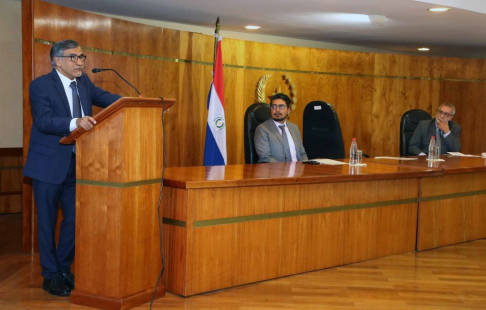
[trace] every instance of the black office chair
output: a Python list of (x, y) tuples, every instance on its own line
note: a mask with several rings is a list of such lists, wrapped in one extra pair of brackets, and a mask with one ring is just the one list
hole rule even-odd
[(400, 126), (400, 156), (406, 156), (413, 155), (408, 152), (409, 142), (412, 137), (414, 132), (417, 127), (419, 122), (423, 120), (428, 120), (432, 119), (431, 115), (427, 112), (423, 110), (419, 109), (414, 109), (408, 111), (404, 113), (401, 119)]
[(312, 101), (305, 107), (303, 117), (303, 144), (309, 159), (321, 158), (338, 159), (345, 158), (345, 153), (341, 129), (338, 117), (332, 106), (328, 103), (321, 101)]
[(255, 103), (248, 107), (245, 113), (244, 120), (244, 143), (245, 163), (248, 164), (258, 163), (259, 158), (256, 152), (254, 145), (254, 136), (256, 127), (267, 120), (271, 118), (271, 114), (270, 107), (268, 103)]

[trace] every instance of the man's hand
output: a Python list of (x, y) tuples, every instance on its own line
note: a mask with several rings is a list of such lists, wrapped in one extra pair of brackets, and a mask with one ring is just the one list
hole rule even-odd
[(93, 128), (96, 123), (95, 119), (90, 116), (86, 116), (82, 118), (78, 118), (76, 121), (76, 125), (78, 128), (81, 127), (87, 131)]
[(449, 128), (448, 121), (443, 122), (439, 119), (437, 119), (437, 125), (440, 130), (445, 134), (447, 134), (450, 130)]

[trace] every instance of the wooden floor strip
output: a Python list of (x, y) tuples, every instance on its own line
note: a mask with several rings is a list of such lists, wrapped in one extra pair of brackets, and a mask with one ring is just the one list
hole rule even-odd
[[(399, 255), (267, 281), (237, 287), (185, 298), (169, 293), (154, 303), (153, 309), (226, 309), (230, 310), (301, 309), (466, 309), (486, 309), (486, 239), (475, 241), (427, 251)], [(0, 243), (8, 242), (12, 253), (8, 253), (4, 246), (0, 246), (4, 250), (0, 257), (0, 309), (86, 309), (88, 308), (70, 304), (68, 298), (52, 296), (42, 290), (39, 261), (37, 256), (32, 257), (18, 252), (19, 246), (11, 246), (12, 238), (4, 238), (3, 232)], [(13, 215), (12, 224), (0, 219), (1, 228), (6, 231), (5, 225), (18, 225)], [(134, 309), (149, 309), (149, 303)]]

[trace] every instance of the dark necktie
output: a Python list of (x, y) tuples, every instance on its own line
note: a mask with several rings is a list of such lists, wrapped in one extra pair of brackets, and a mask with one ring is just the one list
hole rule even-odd
[(443, 135), (442, 131), (437, 127), (439, 126), (436, 126), (436, 147), (439, 147), (441, 153), (442, 153), (441, 142)]
[(282, 133), (282, 137), (284, 145), (285, 155), (286, 157), (286, 161), (292, 161), (291, 155), (290, 153), (290, 149), (287, 136), (285, 129), (285, 125), (279, 125), (280, 130), (281, 128)]
[(78, 94), (78, 92), (76, 82), (72, 82), (70, 85), (70, 86), (72, 90), (73, 108), (73, 112), (72, 114), (73, 118), (80, 118), (82, 117), (80, 101)]

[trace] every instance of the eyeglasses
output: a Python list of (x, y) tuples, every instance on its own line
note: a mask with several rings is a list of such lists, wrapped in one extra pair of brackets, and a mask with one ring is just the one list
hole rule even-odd
[(67, 58), (68, 57), (70, 58), (72, 62), (78, 62), (76, 61), (81, 60), (81, 62), (85, 62), (85, 61), (87, 57), (86, 55), (82, 54), (80, 55), (79, 56), (77, 55), (58, 56), (55, 57), (65, 57)]
[(440, 109), (438, 109), (437, 112), (437, 114), (442, 115), (446, 117), (451, 117), (452, 115), (452, 114), (444, 112)]
[(272, 110), (277, 110), (277, 107), (279, 110), (283, 110), (288, 107), (286, 106), (288, 105), (281, 105), (271, 104), (270, 106)]

